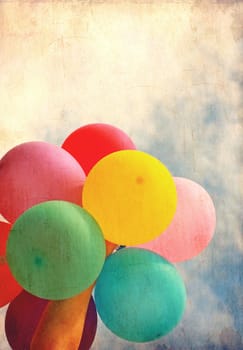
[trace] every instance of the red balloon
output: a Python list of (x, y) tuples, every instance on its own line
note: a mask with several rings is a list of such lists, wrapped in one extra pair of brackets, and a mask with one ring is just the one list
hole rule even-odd
[[(30, 350), (31, 341), (41, 316), (45, 309), (48, 303), (48, 301), (32, 295), (25, 291), (23, 291), (20, 295), (15, 298), (10, 304), (7, 310), (5, 321), (5, 330), (7, 339), (13, 350)], [(89, 304), (82, 338), (78, 350), (89, 350), (93, 342), (96, 333), (97, 325), (97, 316), (95, 304), (93, 298), (91, 298)]]
[(22, 288), (17, 282), (14, 278), (9, 268), (5, 258), (6, 254), (6, 245), (9, 233), (11, 228), (11, 224), (4, 222), (0, 222), (0, 307), (1, 307), (7, 304), (15, 298), (22, 290)]
[(209, 244), (213, 236), (216, 224), (216, 214), (214, 205), (212, 199), (204, 188), (198, 184), (188, 179), (176, 177), (174, 178), (176, 186), (178, 201), (175, 215), (170, 225), (160, 236), (153, 240), (138, 246), (150, 250), (164, 257), (171, 262), (179, 262), (191, 259), (203, 251)]
[(136, 149), (136, 148), (132, 140), (123, 131), (118, 128), (108, 124), (97, 123), (93, 124), (89, 124), (79, 128), (70, 134), (63, 143), (62, 147), (70, 153), (80, 164), (84, 170), (87, 175), (91, 169), (100, 159), (109, 154), (120, 150), (131, 149)]
[(70, 154), (60, 147), (44, 142), (28, 142), (19, 145), (10, 150), (0, 161), (0, 211), (9, 222), (13, 223), (25, 210), (38, 203), (50, 200), (65, 200), (76, 204), (81, 205), (81, 195), (82, 189), (85, 179), (84, 171), (75, 159)]

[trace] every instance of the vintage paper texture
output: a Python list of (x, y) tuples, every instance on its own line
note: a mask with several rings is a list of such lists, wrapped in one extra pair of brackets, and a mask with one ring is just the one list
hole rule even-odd
[[(93, 122), (106, 122), (120, 127), (132, 137), (139, 148), (152, 154), (165, 163), (174, 175), (187, 177), (203, 185), (213, 197), (217, 212), (217, 228), (215, 237), (209, 248), (198, 257), (188, 262), (177, 265), (185, 280), (188, 296), (186, 313), (180, 325), (169, 336), (148, 344), (133, 344), (122, 340), (111, 334), (101, 323), (92, 349), (97, 350), (169, 350), (196, 350), (217, 349), (238, 350), (243, 349), (241, 336), (243, 332), (242, 313), (243, 304), (242, 293), (242, 194), (242, 101), (242, 2), (234, 1), (47, 1), (9, 1), (0, 1), (0, 152), (1, 156), (14, 146), (24, 141), (43, 140), (60, 145), (70, 132), (82, 125)], [(4, 333), (4, 307), (1, 313), (0, 336), (0, 350), (9, 349)]]

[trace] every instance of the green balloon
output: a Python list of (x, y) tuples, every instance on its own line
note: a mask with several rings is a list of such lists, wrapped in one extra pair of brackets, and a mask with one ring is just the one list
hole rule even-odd
[(104, 324), (114, 333), (118, 336), (129, 341), (140, 342), (146, 342), (154, 340), (169, 333), (179, 322), (184, 312), (186, 297), (186, 293), (184, 284), (179, 274), (174, 266), (160, 256), (145, 249), (133, 248), (125, 248), (115, 253), (108, 258), (105, 263), (102, 271), (97, 281), (95, 291), (95, 298), (97, 310)]
[(88, 212), (77, 205), (64, 201), (48, 201), (34, 206), (23, 213), (16, 221), (11, 230), (7, 244), (7, 261), (14, 276), (21, 286), (32, 294), (45, 299), (54, 300), (59, 300), (69, 298), (78, 294), (90, 286), (95, 280), (101, 271), (105, 258), (105, 243), (103, 235), (100, 228), (95, 220)]

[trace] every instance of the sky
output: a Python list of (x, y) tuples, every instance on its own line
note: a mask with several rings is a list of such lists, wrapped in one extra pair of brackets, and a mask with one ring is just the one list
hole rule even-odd
[[(208, 248), (195, 259), (176, 265), (185, 280), (188, 298), (185, 314), (181, 322), (172, 333), (154, 342), (143, 344), (130, 343), (115, 336), (100, 321), (95, 341), (91, 350), (221, 350), (243, 350), (243, 300), (242, 296), (243, 278), (241, 273), (243, 264), (242, 217), (242, 132), (243, 120), (241, 96), (242, 90), (242, 50), (243, 44), (242, 17), (243, 3), (236, 1), (147, 1), (15, 1), (0, 1), (0, 157), (16, 145), (26, 141), (41, 140), (60, 145), (72, 131), (85, 124), (96, 122), (109, 123), (122, 129), (132, 138), (138, 149), (145, 151), (161, 160), (174, 175), (188, 178), (202, 185), (210, 194), (216, 207), (217, 225), (213, 240)], [(10, 349), (4, 334), (4, 318), (6, 307), (0, 310), (0, 350)]]

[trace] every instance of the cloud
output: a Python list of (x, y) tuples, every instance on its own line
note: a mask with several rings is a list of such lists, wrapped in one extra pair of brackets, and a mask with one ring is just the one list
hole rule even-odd
[[(238, 103), (239, 95), (237, 88), (227, 75), (232, 66), (236, 66), (238, 62), (238, 47), (231, 35), (232, 18), (229, 11), (221, 11), (220, 7), (192, 6), (182, 4), (149, 5), (149, 11), (145, 11), (145, 5), (138, 9), (136, 5), (89, 5), (55, 3), (51, 5), (43, 3), (25, 3), (18, 11), (17, 20), (14, 14), (17, 8), (15, 4), (1, 3), (4, 22), (0, 44), (2, 48), (2, 83), (0, 112), (2, 117), (2, 129), (6, 136), (2, 142), (2, 152), (10, 146), (28, 139), (45, 138), (55, 143), (60, 141), (72, 129), (88, 122), (97, 121), (111, 122), (133, 135), (140, 145), (140, 135), (151, 128), (150, 114), (157, 102), (175, 116), (181, 116), (186, 120), (195, 119), (201, 105), (210, 100), (212, 96), (219, 95), (230, 102)], [(230, 10), (235, 13), (236, 9), (233, 5)], [(224, 31), (220, 30), (224, 22)], [(43, 27), (43, 16), (46, 22)]]
[(1, 333), (0, 342), (0, 346), (1, 350), (9, 350), (11, 349), (9, 345), (8, 344), (5, 334), (5, 332), (3, 331), (5, 328), (5, 314), (7, 310), (7, 306), (1, 308), (0, 313), (0, 329), (2, 330)]

